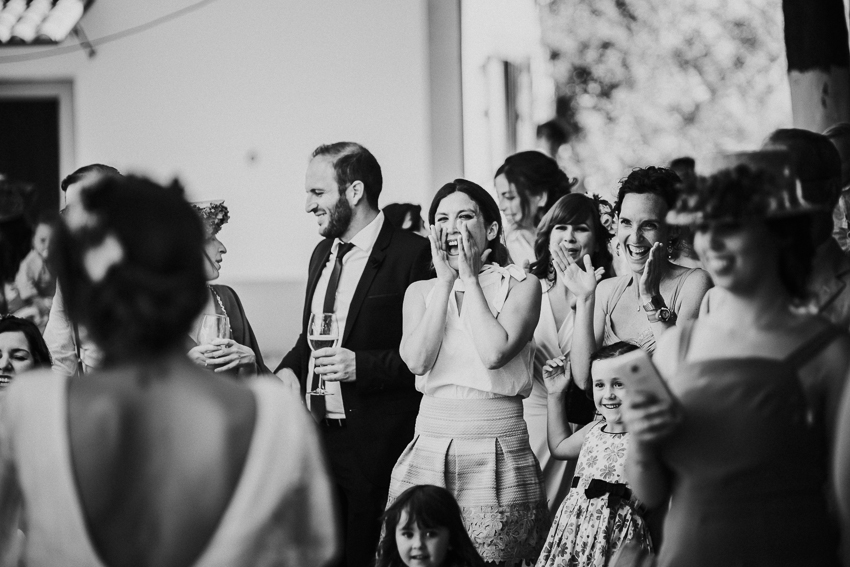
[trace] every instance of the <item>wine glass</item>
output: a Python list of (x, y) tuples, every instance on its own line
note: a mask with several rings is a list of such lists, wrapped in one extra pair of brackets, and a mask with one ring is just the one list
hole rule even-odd
[(198, 343), (202, 345), (211, 344), (213, 340), (218, 338), (225, 339), (230, 337), (230, 326), (229, 317), (222, 315), (208, 315), (203, 316), (201, 326), (198, 335)]
[[(308, 344), (313, 351), (323, 348), (330, 348), (336, 346), (339, 340), (339, 332), (337, 319), (335, 313), (315, 313), (310, 316), (308, 328)], [(311, 395), (332, 395), (332, 393), (325, 389), (325, 384), (321, 375), (318, 375), (318, 381), (317, 388), (309, 393)]]

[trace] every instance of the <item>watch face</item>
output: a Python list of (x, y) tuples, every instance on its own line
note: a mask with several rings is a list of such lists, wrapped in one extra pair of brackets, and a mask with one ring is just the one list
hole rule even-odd
[(658, 310), (657, 315), (658, 320), (662, 322), (667, 322), (670, 318), (671, 314), (669, 309), (665, 307)]

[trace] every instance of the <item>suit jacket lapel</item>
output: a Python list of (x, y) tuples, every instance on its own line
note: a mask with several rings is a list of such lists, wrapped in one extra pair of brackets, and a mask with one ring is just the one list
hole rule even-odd
[(327, 263), (332, 249), (333, 239), (328, 238), (323, 241), (317, 246), (317, 250), (314, 257), (318, 259), (310, 267), (308, 277), (307, 291), (304, 308), (302, 328), (306, 334), (306, 331), (312, 309), (312, 302), (314, 293), (319, 279), (323, 269)]
[(386, 249), (389, 245), (392, 237), (393, 229), (392, 225), (385, 219), (382, 227), (376, 240), (369, 258), (353, 295), (349, 308), (346, 321), (346, 325), (340, 345), (344, 345), (351, 331), (353, 325), (372, 282), (382, 263), (386, 254)]

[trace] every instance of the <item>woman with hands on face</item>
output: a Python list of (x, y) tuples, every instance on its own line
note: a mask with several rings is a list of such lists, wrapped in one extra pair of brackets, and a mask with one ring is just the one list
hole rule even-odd
[(465, 525), (480, 555), (488, 562), (498, 564), (536, 560), (549, 519), (539, 466), (530, 448), (521, 402), (532, 390), (533, 335), (540, 310), (540, 284), (521, 269), (508, 263), (508, 253), (502, 241), (502, 227), (497, 203), (482, 187), (460, 178), (442, 187), (435, 196), (429, 211), (431, 249), (436, 278), (411, 284), (405, 295), (401, 357), (416, 376), (416, 388), (424, 394), (417, 419), (415, 436), (394, 466), (388, 502), (412, 485), (429, 484), (448, 487), (460, 504)]
[(669, 169), (653, 167), (634, 170), (621, 184), (615, 208), (618, 214), (617, 237), (632, 273), (598, 283), (592, 259), (585, 257), (581, 268), (578, 261), (568, 256), (559, 258), (555, 267), (564, 270), (566, 286), (576, 295), (576, 320), (571, 356), (572, 376), (577, 385), (584, 389), (588, 382), (590, 367), (589, 357), (597, 348), (623, 340), (634, 343), (650, 353), (654, 351), (656, 342), (665, 331), (678, 323), (696, 319), (703, 296), (712, 284), (706, 272), (697, 268), (684, 268), (668, 260), (673, 234), (665, 219), (668, 211), (675, 203), (679, 178)]
[[(610, 236), (599, 218), (596, 199), (577, 193), (561, 197), (544, 216), (538, 227), (535, 245), (536, 262), (532, 263), (529, 272), (538, 278), (542, 292), (540, 316), (534, 335), (536, 346), (533, 371), (534, 381), (531, 394), (523, 401), (524, 417), (528, 428), (531, 447), (542, 468), (550, 511), (554, 513), (568, 492), (576, 459), (558, 460), (551, 457), (547, 442), (547, 388), (543, 378), (543, 368), (546, 361), (570, 353), (575, 317), (575, 296), (566, 285), (564, 277), (568, 257), (578, 262), (587, 255), (596, 267), (595, 276), (600, 279), (613, 276), (611, 269), (612, 258), (607, 245)], [(582, 394), (580, 400), (583, 407), (590, 406), (584, 419), (575, 416), (571, 419), (564, 413), (564, 425), (575, 431), (578, 421), (587, 422), (593, 415), (593, 404)]]
[[(222, 285), (209, 284), (206, 304), (203, 310), (193, 324), (190, 334), (194, 345), (187, 354), (197, 364), (219, 373), (225, 372), (237, 376), (246, 376), (269, 373), (263, 362), (257, 341), (238, 296), (232, 288)], [(190, 203), (202, 220), (206, 231), (206, 239), (204, 244), (205, 270), (207, 281), (214, 281), (219, 277), (223, 255), (228, 251), (216, 236), (221, 228), (229, 219), (229, 211), (222, 201)], [(229, 320), (230, 337), (213, 339), (209, 344), (199, 344), (199, 332), (205, 315), (223, 315)]]
[(826, 491), (840, 397), (850, 363), (850, 336), (821, 317), (791, 312), (792, 298), (804, 298), (814, 250), (810, 234), (810, 215), (818, 210), (801, 199), (783, 152), (753, 152), (719, 157), (715, 172), (683, 195), (667, 221), (695, 227), (695, 250), (723, 296), (723, 301), (692, 323), (663, 335), (653, 360), (676, 401), (664, 401), (636, 391), (624, 405), (623, 415), (630, 438), (626, 473), (636, 495), (651, 506), (670, 502), (658, 564), (662, 567), (734, 565), (768, 566), (837, 565), (839, 547), (835, 523), (830, 513), (835, 495)]

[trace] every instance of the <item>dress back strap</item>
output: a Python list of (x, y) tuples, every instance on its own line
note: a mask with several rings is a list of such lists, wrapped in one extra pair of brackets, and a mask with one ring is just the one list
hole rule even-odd
[(835, 339), (845, 333), (842, 329), (836, 326), (830, 324), (806, 341), (791, 353), (785, 360), (789, 364), (798, 369), (802, 367), (817, 355)]

